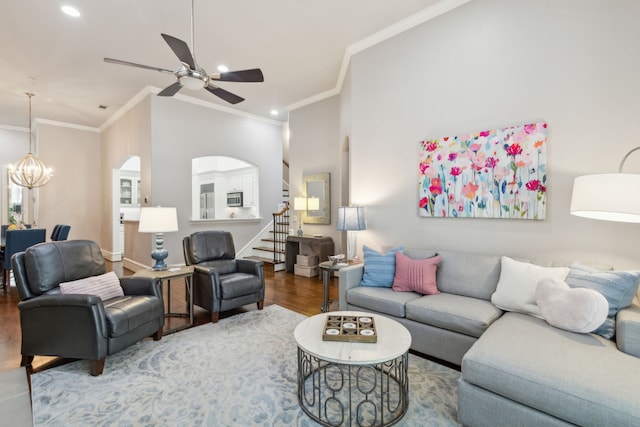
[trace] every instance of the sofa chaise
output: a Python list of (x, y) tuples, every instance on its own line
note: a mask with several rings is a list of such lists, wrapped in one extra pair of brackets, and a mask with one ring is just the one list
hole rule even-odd
[[(426, 296), (416, 292), (398, 292), (387, 286), (377, 286), (363, 264), (353, 265), (339, 271), (339, 310), (355, 310), (371, 312), (392, 318), (407, 327), (412, 336), (412, 350), (460, 366), (462, 373), (458, 389), (458, 420), (466, 426), (635, 426), (640, 425), (640, 308), (636, 301), (609, 319), (611, 328), (615, 325), (615, 339), (608, 339), (594, 333), (577, 333), (552, 326), (538, 315), (499, 308), (492, 301), (499, 284), (504, 288), (506, 279), (516, 288), (535, 279), (525, 274), (519, 275), (502, 267), (505, 257), (449, 251), (407, 250), (403, 254), (416, 260), (439, 256), (436, 275), (438, 293)], [(541, 267), (553, 274), (567, 272), (549, 267)], [(362, 286), (364, 279), (369, 279), (367, 286)]]

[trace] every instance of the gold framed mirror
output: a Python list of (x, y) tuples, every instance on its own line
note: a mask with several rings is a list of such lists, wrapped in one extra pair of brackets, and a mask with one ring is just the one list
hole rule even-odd
[(319, 173), (315, 174), (303, 175), (303, 189), (306, 193), (307, 198), (319, 198), (319, 208), (315, 210), (302, 211), (302, 222), (305, 224), (331, 224), (331, 208), (330, 185), (330, 173)]

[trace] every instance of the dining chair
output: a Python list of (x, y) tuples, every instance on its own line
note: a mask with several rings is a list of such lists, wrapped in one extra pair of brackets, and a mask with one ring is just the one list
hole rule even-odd
[(68, 225), (62, 224), (58, 224), (54, 226), (54, 229), (50, 237), (51, 241), (62, 241), (67, 240), (70, 230), (70, 226)]
[(59, 224), (56, 224), (53, 228), (53, 229), (50, 236), (50, 240), (52, 241), (56, 241), (61, 227), (63, 225)]
[(10, 279), (10, 274), (12, 269), (11, 262), (11, 257), (16, 253), (25, 251), (28, 248), (32, 246), (46, 241), (46, 229), (33, 229), (15, 230), (7, 230), (5, 236), (5, 243), (4, 252), (0, 253), (0, 269), (2, 272), (4, 287), (5, 291), (9, 289)]

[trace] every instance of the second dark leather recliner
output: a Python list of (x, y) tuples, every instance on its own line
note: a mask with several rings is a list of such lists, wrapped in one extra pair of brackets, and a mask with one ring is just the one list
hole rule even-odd
[(186, 265), (194, 265), (194, 304), (204, 308), (211, 312), (211, 321), (215, 323), (219, 320), (219, 313), (253, 303), (257, 303), (258, 309), (262, 309), (264, 305), (265, 286), (263, 268), (263, 262), (249, 259), (235, 259), (235, 248), (231, 233), (224, 231), (214, 230), (193, 233), (183, 239), (183, 248)]

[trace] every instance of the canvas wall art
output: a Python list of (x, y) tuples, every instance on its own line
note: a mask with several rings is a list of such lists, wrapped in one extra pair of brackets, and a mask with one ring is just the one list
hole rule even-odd
[(421, 141), (419, 145), (419, 215), (423, 217), (490, 218), (528, 219), (540, 220), (545, 219), (547, 182), (546, 165), (546, 145), (547, 125), (544, 121), (494, 130)]

